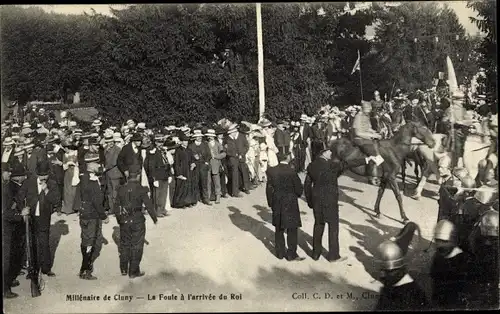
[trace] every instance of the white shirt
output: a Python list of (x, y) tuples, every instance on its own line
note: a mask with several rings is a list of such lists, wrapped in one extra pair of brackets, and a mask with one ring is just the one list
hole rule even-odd
[[(42, 190), (41, 183), (41, 182), (39, 178), (37, 178), (37, 183), (38, 195), (40, 195), (40, 193), (46, 193)], [(40, 203), (41, 202), (37, 201), (35, 212), (35, 216), (40, 216)]]

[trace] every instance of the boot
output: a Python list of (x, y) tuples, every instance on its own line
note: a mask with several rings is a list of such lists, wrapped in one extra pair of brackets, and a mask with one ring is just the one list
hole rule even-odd
[(82, 279), (85, 280), (97, 280), (97, 277), (93, 276), (91, 271), (85, 271), (83, 275), (79, 277)]
[(4, 290), (3, 297), (8, 299), (17, 298), (18, 296), (18, 294), (12, 292), (10, 288), (8, 288), (5, 292)]
[(90, 271), (91, 265), (91, 259), (93, 251), (93, 247), (88, 253), (87, 251), (87, 247), (83, 246), (81, 246), (82, 256), (82, 263), (79, 275), (80, 278), (83, 279), (88, 271)]
[(220, 200), (221, 196), (219, 195), (217, 195), (216, 198), (215, 202), (216, 204), (220, 204)]
[(134, 278), (141, 277), (145, 275), (145, 272), (144, 272), (139, 269), (136, 273), (133, 273), (129, 274), (129, 278), (133, 279)]

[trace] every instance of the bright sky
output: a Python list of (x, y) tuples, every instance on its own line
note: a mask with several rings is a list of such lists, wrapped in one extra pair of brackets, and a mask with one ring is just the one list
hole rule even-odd
[[(90, 13), (90, 9), (93, 8), (96, 12), (109, 15), (110, 13), (110, 6), (116, 9), (120, 9), (126, 7), (127, 5), (120, 4), (118, 5), (113, 5), (37, 5), (47, 11), (58, 13), (67, 14), (81, 14), (84, 12)], [(469, 17), (477, 17), (473, 10), (466, 7), (467, 1), (441, 1), (442, 3), (446, 2), (450, 7), (454, 9), (460, 21), (466, 30), (470, 34), (475, 34), (478, 30), (474, 24), (470, 22)]]

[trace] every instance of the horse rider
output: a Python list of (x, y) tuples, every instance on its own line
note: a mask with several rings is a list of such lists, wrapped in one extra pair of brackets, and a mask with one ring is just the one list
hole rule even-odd
[[(354, 135), (353, 142), (356, 145), (368, 156), (375, 156), (376, 163), (377, 165), (383, 162), (383, 158), (380, 156), (378, 139), (381, 139), (381, 135), (372, 129), (370, 118), (370, 114), (372, 111), (372, 106), (370, 102), (362, 101), (362, 109), (355, 117), (353, 123), (353, 131)], [(369, 176), (376, 177), (376, 167), (373, 166), (373, 163), (368, 163), (367, 169)]]
[(430, 128), (429, 122), (425, 113), (424, 110), (420, 104), (420, 102), (419, 95), (415, 94), (410, 97), (411, 102), (410, 105), (405, 107), (403, 111), (404, 118), (407, 123), (411, 121), (416, 122), (417, 122)]

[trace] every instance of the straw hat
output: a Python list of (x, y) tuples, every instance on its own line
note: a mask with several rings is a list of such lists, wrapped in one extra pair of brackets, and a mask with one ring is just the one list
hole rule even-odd
[(214, 129), (208, 129), (205, 134), (205, 136), (210, 137), (216, 137), (216, 133)]
[(190, 136), (194, 138), (200, 137), (203, 137), (202, 131), (198, 129), (194, 130), (192, 135)]
[(227, 134), (230, 134), (238, 132), (238, 125), (236, 123), (232, 123), (229, 127), (227, 131)]
[(16, 144), (15, 143), (11, 137), (6, 137), (2, 145), (4, 146), (8, 146)]

